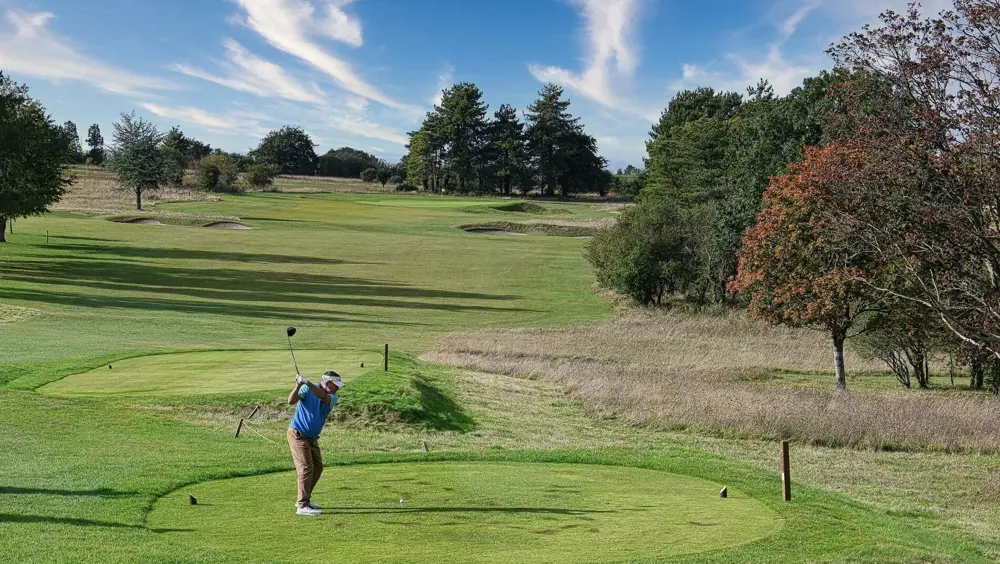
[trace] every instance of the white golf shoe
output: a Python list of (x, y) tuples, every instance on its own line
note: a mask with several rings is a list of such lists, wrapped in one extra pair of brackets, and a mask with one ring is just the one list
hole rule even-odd
[(322, 511), (319, 509), (311, 507), (307, 505), (308, 506), (301, 507), (296, 510), (296, 514), (298, 515), (317, 516), (322, 515)]
[[(306, 503), (306, 507), (319, 510), (320, 508), (319, 506), (311, 502)], [(298, 507), (297, 503), (293, 506), (297, 509), (298, 509)]]

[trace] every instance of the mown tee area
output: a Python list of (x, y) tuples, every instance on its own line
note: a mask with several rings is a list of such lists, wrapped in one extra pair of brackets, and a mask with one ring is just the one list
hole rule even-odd
[[(545, 214), (482, 199), (360, 194), (273, 194), (158, 205), (180, 221), (158, 225), (118, 223), (97, 215), (58, 213), (19, 222), (0, 254), (0, 541), (4, 561), (663, 562), (941, 561), (989, 562), (996, 547), (930, 514), (882, 510), (829, 491), (799, 484), (792, 503), (782, 503), (776, 463), (771, 470), (712, 454), (668, 432), (626, 424), (583, 403), (553, 382), (435, 365), (419, 359), (447, 335), (482, 329), (559, 327), (609, 321), (615, 313), (593, 287), (593, 275), (582, 254), (586, 238), (532, 234), (515, 237), (467, 232), (458, 227), (481, 222), (484, 205), (491, 220), (518, 223), (556, 214), (561, 222), (599, 223), (613, 214), (598, 205), (545, 203)], [(284, 331), (289, 324), (298, 328), (294, 341), (301, 369), (311, 378), (332, 367), (349, 383), (321, 441), (328, 467), (315, 496), (326, 514), (311, 520), (293, 515), (295, 482), (283, 432), (291, 413), (284, 402), (294, 376)], [(250, 230), (207, 229), (197, 217), (235, 217)], [(233, 438), (236, 422), (260, 405), (238, 440)], [(390, 344), (389, 372), (382, 371), (382, 349)]]

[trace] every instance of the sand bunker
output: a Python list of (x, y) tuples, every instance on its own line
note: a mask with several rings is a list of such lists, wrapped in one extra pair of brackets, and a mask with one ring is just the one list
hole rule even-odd
[(464, 231), (471, 233), (491, 235), (514, 236), (525, 236), (525, 233), (520, 233), (503, 230), (496, 229), (480, 228), (468, 228)]
[(252, 227), (239, 223), (234, 222), (214, 222), (202, 226), (208, 228), (228, 229), (247, 230), (252, 229)]
[(135, 218), (137, 219), (132, 219), (124, 222), (124, 223), (133, 224), (156, 225), (163, 225), (158, 219), (150, 218)]

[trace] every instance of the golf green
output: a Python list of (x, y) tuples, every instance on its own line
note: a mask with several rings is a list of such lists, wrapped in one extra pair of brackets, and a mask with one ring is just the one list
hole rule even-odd
[[(67, 395), (139, 394), (181, 395), (268, 390), (291, 387), (295, 373), (289, 350), (273, 350), (206, 351), (152, 355), (129, 358), (79, 374), (72, 375), (42, 387), (42, 391)], [(330, 350), (301, 350), (295, 352), (301, 372), (307, 377), (317, 381), (325, 370), (335, 369), (347, 382), (362, 372), (379, 366), (382, 361), (382, 353), (347, 349)]]
[[(325, 513), (317, 518), (294, 515), (295, 474), (287, 472), (207, 482), (183, 488), (157, 500), (147, 526), (175, 542), (211, 553), (218, 551), (241, 558), (263, 561), (280, 560), (341, 562), (557, 562), (567, 561), (614, 562), (703, 552), (747, 543), (776, 533), (782, 526), (772, 511), (757, 501), (732, 490), (728, 499), (718, 497), (721, 485), (687, 476), (637, 468), (573, 464), (432, 462), (328, 467), (313, 496)], [(188, 505), (188, 493), (197, 497), (198, 505)]]

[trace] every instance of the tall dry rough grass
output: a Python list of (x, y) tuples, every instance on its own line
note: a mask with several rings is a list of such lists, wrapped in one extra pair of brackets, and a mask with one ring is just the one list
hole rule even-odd
[[(561, 329), (517, 329), (473, 332), (448, 336), (435, 351), (425, 356), (428, 361), (502, 374), (522, 374), (560, 383), (595, 409), (633, 423), (695, 429), (746, 438), (792, 439), (818, 445), (870, 448), (992, 452), (1000, 451), (999, 403), (984, 395), (911, 391), (835, 391), (832, 373), (833, 348), (819, 333), (753, 324), (737, 313), (720, 316), (700, 316), (676, 313), (633, 313), (608, 324)], [(815, 373), (829, 381), (829, 388), (782, 385), (780, 372)], [(849, 371), (883, 371), (882, 367), (848, 355)]]
[[(58, 203), (53, 206), (53, 210), (102, 213), (135, 211), (135, 197), (133, 193), (118, 190), (114, 175), (107, 171), (82, 168), (72, 170), (74, 181), (68, 188), (67, 192)], [(220, 198), (217, 194), (177, 187), (168, 186), (156, 191), (143, 193), (143, 206), (148, 209), (157, 203), (179, 201), (216, 201)]]

